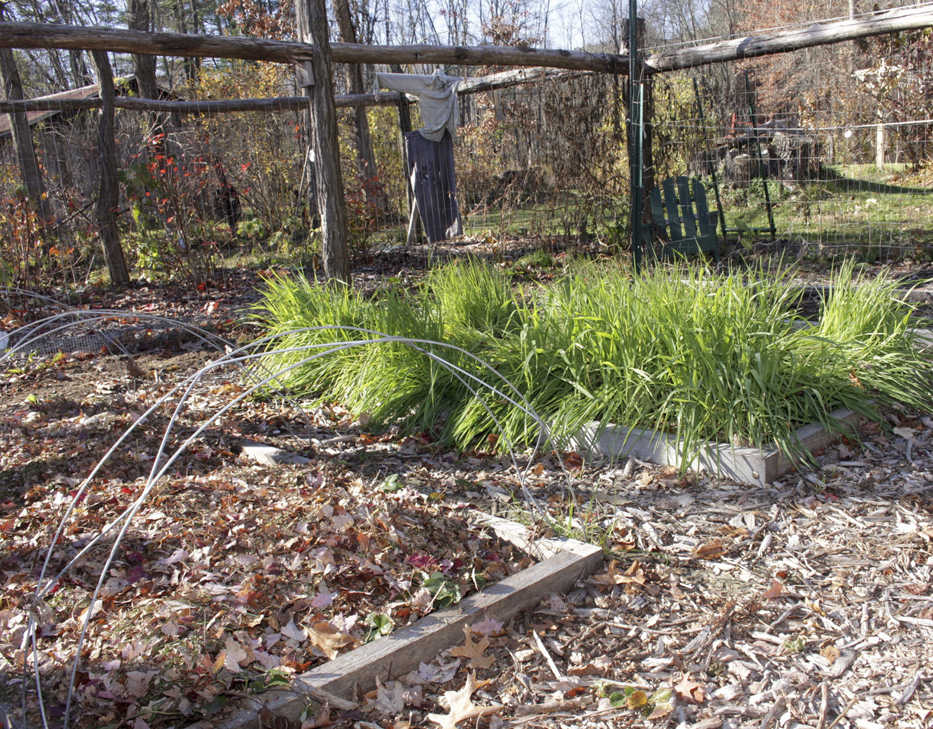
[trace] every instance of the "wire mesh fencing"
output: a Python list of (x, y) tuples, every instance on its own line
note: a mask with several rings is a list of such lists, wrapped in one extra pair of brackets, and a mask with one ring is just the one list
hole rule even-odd
[[(715, 190), (726, 224), (725, 236), (749, 245), (767, 243), (801, 257), (853, 255), (870, 260), (927, 259), (930, 247), (931, 78), (929, 40), (916, 34), (798, 51), (762, 60), (717, 63), (688, 72), (654, 74), (645, 111), (650, 133), (646, 149), (648, 187), (673, 175), (700, 177)], [(450, 238), (466, 243), (515, 244), (528, 250), (577, 245), (610, 252), (628, 247), (630, 189), (624, 77), (586, 72), (559, 72), (497, 89), (459, 95), (461, 121), (449, 157), (412, 171), (396, 103), (367, 106), (362, 114), (342, 96), (338, 132), (350, 255), (360, 262), (379, 251)], [(116, 135), (122, 186), (118, 217), (125, 255), (143, 276), (177, 276), (203, 283), (224, 267), (244, 263), (293, 265), (313, 269), (319, 262), (319, 215), (308, 105), (301, 98), (290, 69), (272, 64), (239, 62), (202, 68), (198, 74), (159, 92), (165, 101), (187, 102), (186, 111), (119, 109)], [(0, 154), (0, 283), (26, 285), (41, 279), (84, 285), (102, 268), (95, 211), (99, 159), (93, 110), (76, 109), (45, 114), (33, 129), (55, 220), (36, 221), (18, 190), (16, 167), (9, 145)], [(263, 97), (232, 112), (216, 100), (242, 100)], [(421, 126), (417, 104), (410, 104), (411, 129)], [(134, 94), (131, 79), (116, 84), (121, 95)], [(338, 95), (348, 89), (338, 73)]]
[(924, 108), (899, 106), (878, 98), (876, 87), (859, 81), (878, 71), (848, 71), (843, 78), (852, 83), (830, 90), (815, 90), (811, 99), (782, 97), (769, 62), (725, 63), (695, 71), (655, 77), (653, 126), (654, 180), (683, 175), (701, 178), (723, 211), (727, 237), (747, 247), (757, 245), (803, 259), (832, 260), (848, 256), (867, 262), (930, 261), (933, 256), (933, 117), (915, 115)]

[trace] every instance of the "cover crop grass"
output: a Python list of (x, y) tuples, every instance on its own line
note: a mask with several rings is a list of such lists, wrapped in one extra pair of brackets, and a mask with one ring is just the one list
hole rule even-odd
[[(797, 308), (799, 294), (786, 271), (721, 274), (699, 265), (659, 266), (636, 278), (614, 265), (581, 264), (550, 285), (514, 289), (505, 272), (477, 262), (462, 262), (436, 268), (413, 293), (388, 292), (369, 298), (344, 287), (318, 285), (299, 277), (270, 279), (255, 315), (277, 339), (265, 366), (283, 367), (301, 360), (307, 353), (280, 350), (349, 339), (376, 338), (358, 329), (457, 345), (481, 358), (514, 385), (549, 426), (548, 438), (559, 448), (587, 422), (615, 423), (679, 434), (687, 463), (706, 440), (778, 448), (795, 457), (808, 457), (792, 434), (803, 424), (815, 422), (842, 433), (849, 429), (830, 415), (843, 406), (878, 421), (878, 408), (895, 403), (933, 410), (933, 363), (913, 344), (911, 312), (890, 276), (862, 278), (849, 263), (837, 271), (815, 326), (801, 320)], [(411, 430), (428, 429), (463, 448), (491, 442), (503, 449), (533, 443), (541, 434), (533, 418), (501, 398), (478, 399), (461, 381), (417, 350), (401, 343), (341, 350), (288, 372), (282, 384), (294, 393), (340, 403), (381, 423), (398, 421)], [(486, 381), (491, 373), (466, 355), (426, 344), (427, 348)]]

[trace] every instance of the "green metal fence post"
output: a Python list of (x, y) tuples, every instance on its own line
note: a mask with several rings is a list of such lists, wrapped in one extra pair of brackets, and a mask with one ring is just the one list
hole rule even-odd
[[(723, 207), (721, 200), (717, 169), (716, 170), (718, 159), (713, 159), (711, 167), (711, 174), (714, 190), (714, 194), (724, 243), (726, 240), (727, 234), (727, 230)], [(705, 119), (704, 111), (697, 81), (695, 77), (692, 80), (700, 123), (704, 130), (704, 139), (707, 149), (709, 149), (709, 141), (706, 134)]]
[(642, 267), (642, 210), (643, 206), (642, 187), (643, 164), (642, 160), (643, 130), (643, 89), (640, 80), (640, 67), (638, 59), (637, 30), (637, 0), (629, 0), (628, 48), (629, 54), (629, 128), (632, 139), (630, 146), (630, 153), (632, 157), (630, 161), (631, 215), (631, 228), (634, 272), (639, 273)]
[(744, 76), (746, 93), (751, 119), (751, 129), (754, 137), (758, 161), (762, 179), (765, 197), (767, 214), (769, 223), (770, 236), (772, 241), (776, 239), (776, 229), (767, 178), (767, 170), (764, 165), (756, 119), (756, 113), (753, 96), (750, 91), (749, 77), (749, 73), (746, 69)]

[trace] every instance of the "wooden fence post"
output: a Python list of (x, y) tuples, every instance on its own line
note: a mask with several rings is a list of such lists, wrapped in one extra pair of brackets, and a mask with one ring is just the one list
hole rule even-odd
[(99, 124), (100, 184), (96, 214), (112, 286), (126, 286), (129, 282), (129, 275), (123, 251), (120, 242), (116, 218), (119, 200), (116, 153), (114, 134), (114, 86), (111, 66), (106, 51), (93, 50), (93, 57), (97, 72), (102, 103)]
[[(379, 177), (373, 149), (366, 106), (357, 106), (354, 110), (354, 117), (356, 136), (357, 154), (360, 173), (363, 178), (363, 190), (367, 201), (381, 214), (388, 211), (388, 199)], [(342, 41), (352, 43), (357, 43), (356, 30), (353, 23), (348, 0), (334, 0), (334, 10)], [(350, 64), (347, 69), (349, 94), (361, 94), (365, 92), (363, 68), (363, 64)]]
[(322, 249), (325, 277), (350, 284), (351, 278), (346, 236), (346, 217), (342, 176), (340, 165), (336, 113), (334, 102), (333, 76), (326, 11), (324, 0), (300, 0), (296, 3), (299, 37), (302, 42), (314, 45), (309, 78), (307, 64), (303, 68), (304, 93), (309, 98), (312, 118), (311, 134), (315, 155), (314, 173), (316, 177), (318, 209), (321, 215)]
[[(414, 195), (410, 182), (408, 170), (408, 162), (406, 136), (412, 129), (409, 102), (405, 94), (401, 92), (397, 105), (399, 129), (399, 141), (400, 155), (402, 162), (402, 173), (406, 181), (405, 186), (408, 204), (409, 220), (413, 214)], [(415, 215), (415, 226), (413, 233), (416, 241), (420, 237), (421, 233), (420, 216)], [(398, 64), (390, 64), (390, 70), (394, 73), (402, 73), (402, 67)]]

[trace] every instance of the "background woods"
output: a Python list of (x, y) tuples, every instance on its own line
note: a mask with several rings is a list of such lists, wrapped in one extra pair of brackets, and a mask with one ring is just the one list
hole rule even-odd
[[(75, 285), (100, 278), (102, 264), (122, 248), (130, 276), (210, 278), (238, 256), (310, 267), (320, 262), (320, 227), (310, 120), (292, 67), (248, 60), (109, 54), (115, 80), (114, 149), (119, 178), (115, 196), (102, 204), (98, 109), (80, 107), (99, 98), (98, 66), (86, 50), (28, 49), (1, 53), (6, 99), (53, 96), (73, 102), (73, 108), (14, 113), (0, 121), (0, 180), (4, 282)], [(834, 255), (834, 251), (883, 258), (928, 257), (932, 233), (919, 222), (930, 201), (931, 30), (927, 28), (654, 76), (651, 172), (656, 179), (684, 173), (722, 181), (727, 224), (744, 245), (753, 244), (767, 217), (795, 255)], [(461, 121), (455, 148), (459, 200), (467, 239), (521, 239), (530, 249), (579, 244), (617, 250), (627, 247), (629, 170), (625, 136), (624, 77), (554, 69), (523, 83), (497, 81), (489, 91), (460, 93)], [(616, 0), (588, 4), (577, 13), (560, 12), (527, 0), (336, 0), (330, 11), (330, 37), (352, 43), (490, 44), (512, 48), (567, 46), (602, 53), (619, 51), (625, 8)], [(404, 242), (410, 211), (396, 108), (356, 104), (338, 109), (338, 134), (350, 254), (357, 259)], [(131, 0), (126, 7), (58, 0), (48, 4), (7, 2), (3, 19), (293, 40), (297, 37), (294, 4), (228, 0)], [(874, 12), (854, 1), (826, 5), (721, 1), (697, 6), (688, 0), (659, 0), (642, 4), (649, 56), (766, 28), (790, 28), (823, 18), (864, 18)], [(120, 105), (134, 98), (200, 103), (228, 99), (269, 99), (262, 111), (135, 111)], [(373, 65), (344, 64), (333, 79), (338, 97), (357, 98), (373, 89)], [(506, 66), (439, 67), (447, 73), (472, 78), (503, 72)], [(100, 247), (102, 209), (114, 218), (106, 250)], [(415, 64), (401, 71), (432, 72), (436, 66)], [(846, 223), (855, 211), (858, 230)]]

